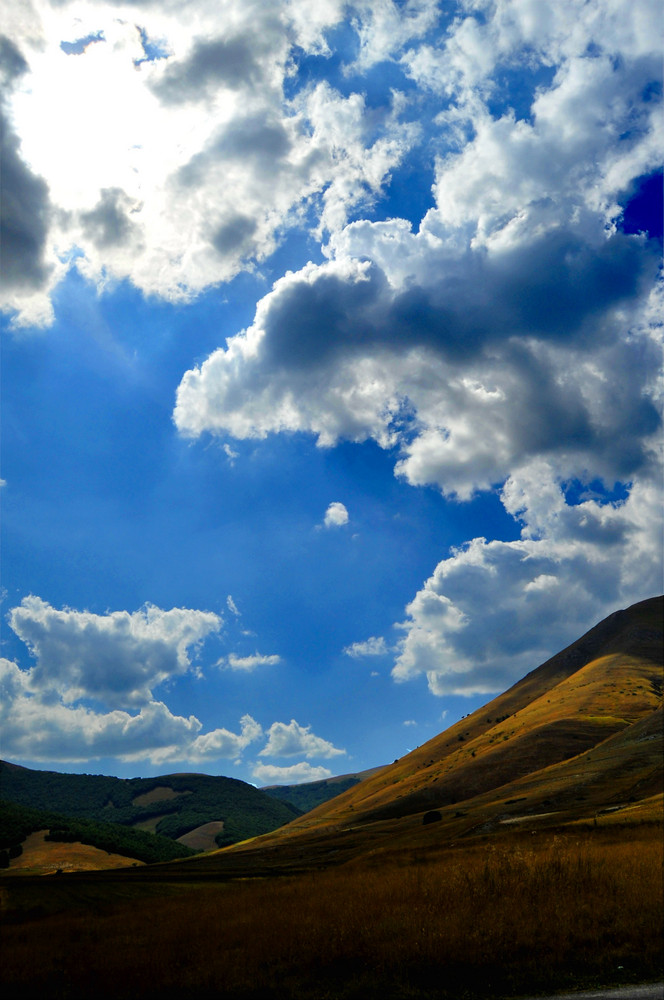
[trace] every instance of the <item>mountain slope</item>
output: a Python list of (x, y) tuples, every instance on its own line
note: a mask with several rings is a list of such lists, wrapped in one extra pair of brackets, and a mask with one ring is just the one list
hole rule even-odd
[[(659, 596), (615, 613), (491, 702), (399, 760), (275, 832), (246, 845), (240, 845), (199, 862), (238, 872), (261, 866), (266, 871), (308, 869), (379, 852), (430, 847), (529, 823), (537, 827), (628, 820), (633, 817), (661, 822), (663, 761), (662, 702), (663, 598)], [(423, 823), (427, 811), (437, 823)]]
[(296, 821), (289, 830), (351, 820), (355, 823), (392, 818), (459, 803), (581, 754), (655, 711), (662, 701), (662, 620), (664, 597), (647, 600), (608, 617), (575, 642), (540, 666), (499, 697), (366, 781)]

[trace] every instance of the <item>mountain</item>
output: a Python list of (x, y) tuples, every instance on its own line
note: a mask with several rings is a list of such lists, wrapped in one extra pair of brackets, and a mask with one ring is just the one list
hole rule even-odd
[(71, 818), (111, 822), (162, 835), (198, 849), (212, 848), (268, 832), (292, 820), (299, 813), (296, 809), (237, 779), (196, 774), (173, 774), (144, 779), (123, 779), (101, 775), (83, 775), (34, 770), (6, 762), (0, 762), (0, 798), (27, 807), (60, 813)]
[(664, 598), (657, 597), (616, 612), (492, 701), (412, 752), (273, 833), (215, 856), (220, 865), (237, 870), (266, 861), (272, 870), (281, 864), (291, 870), (341, 862), (368, 852), (441, 842), (504, 830), (661, 820), (663, 775), (662, 738), (662, 677)]
[(293, 785), (279, 785), (263, 786), (262, 790), (269, 795), (293, 806), (301, 813), (308, 812), (325, 802), (333, 798), (383, 769), (382, 766), (355, 773), (336, 776), (329, 778), (311, 782), (306, 782)]
[[(400, 817), (432, 808), (448, 807), (539, 772), (588, 751), (629, 728), (647, 720), (662, 704), (662, 629), (664, 598), (658, 597), (611, 615), (575, 642), (537, 668), (503, 694), (384, 770), (313, 815), (317, 822), (336, 821), (352, 809), (354, 822)], [(311, 813), (306, 820), (309, 827), (313, 821)]]

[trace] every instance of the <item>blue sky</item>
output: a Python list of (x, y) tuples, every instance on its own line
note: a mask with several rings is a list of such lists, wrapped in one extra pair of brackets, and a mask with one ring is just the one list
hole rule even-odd
[(10, 2), (0, 49), (3, 82), (2, 357), (2, 757), (30, 766), (131, 776), (190, 769), (231, 775), (260, 784), (308, 780), (388, 763), (485, 702), (612, 611), (661, 591), (661, 273), (662, 217), (661, 27), (657, 2), (504, 0), (325, 3), (192, 0), (185, 16), (175, 2)]

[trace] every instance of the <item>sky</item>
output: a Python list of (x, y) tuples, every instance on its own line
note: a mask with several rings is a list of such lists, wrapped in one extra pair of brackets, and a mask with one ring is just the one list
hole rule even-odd
[(389, 763), (485, 703), (609, 614), (662, 591), (662, 28), (660, 0), (187, 0), (7, 0), (2, 22), (2, 222), (0, 295), (2, 354), (2, 610), (0, 755), (28, 767), (128, 776), (190, 771), (229, 775), (260, 785), (314, 780)]

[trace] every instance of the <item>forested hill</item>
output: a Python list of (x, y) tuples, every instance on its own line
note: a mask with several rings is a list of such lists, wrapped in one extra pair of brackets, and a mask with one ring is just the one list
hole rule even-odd
[(102, 775), (80, 775), (30, 769), (6, 762), (0, 762), (0, 798), (35, 809), (43, 809), (77, 818), (112, 822), (135, 827), (139, 826), (174, 840), (209, 822), (223, 822), (223, 829), (216, 838), (217, 844), (221, 846), (271, 831), (295, 818), (300, 813), (295, 807), (277, 800), (251, 785), (236, 779), (198, 774), (175, 774), (149, 778), (124, 779)]

